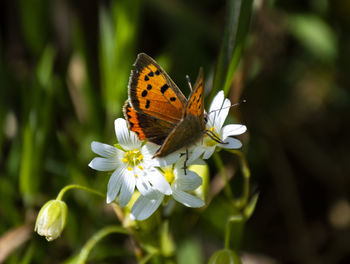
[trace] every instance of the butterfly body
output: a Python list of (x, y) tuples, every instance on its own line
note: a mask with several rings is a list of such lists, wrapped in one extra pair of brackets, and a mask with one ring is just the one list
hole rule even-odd
[(141, 140), (145, 139), (161, 146), (153, 157), (164, 157), (182, 148), (190, 146), (198, 141), (204, 135), (206, 128), (206, 124), (204, 116), (204, 91), (203, 72), (201, 68), (192, 92), (187, 100), (180, 90), (166, 73), (152, 58), (142, 52), (138, 56), (134, 64), (135, 68), (131, 74), (129, 84), (129, 98), (124, 107), (124, 115), (128, 122), (130, 129), (136, 133)]

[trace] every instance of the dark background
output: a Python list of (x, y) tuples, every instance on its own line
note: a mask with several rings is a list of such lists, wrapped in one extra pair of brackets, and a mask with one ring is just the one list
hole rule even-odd
[[(0, 237), (3, 243), (6, 232), (22, 227), (28, 227), (24, 233), (18, 233), (19, 247), (13, 250), (7, 259), (7, 263), (17, 263), (26, 259), (33, 263), (59, 263), (76, 253), (96, 230), (115, 221), (113, 214), (101, 200), (78, 191), (66, 196), (69, 207), (68, 225), (61, 238), (51, 244), (31, 232), (36, 213), (45, 201), (54, 198), (62, 187), (73, 182), (88, 185), (104, 192), (108, 175), (97, 175), (86, 166), (93, 156), (89, 146), (92, 140), (114, 143), (113, 120), (121, 115), (121, 108), (127, 95), (127, 81), (132, 64), (138, 52), (144, 52), (157, 59), (187, 96), (188, 92), (185, 75), (189, 74), (194, 81), (200, 65), (204, 67), (207, 78), (206, 91), (210, 94), (211, 82), (225, 29), (226, 1), (108, 1), (26, 0), (0, 1), (0, 184)], [(247, 223), (241, 247), (243, 255), (259, 263), (350, 263), (350, 207), (349, 203), (350, 173), (349, 136), (350, 4), (348, 0), (325, 1), (263, 0), (255, 1), (250, 31), (244, 48), (242, 60), (229, 95), (232, 103), (244, 98), (248, 102), (232, 110), (230, 120), (245, 124), (249, 131), (241, 137), (243, 148), (252, 173), (252, 193), (261, 193), (255, 213)], [(179, 248), (187, 243), (197, 246), (203, 262), (216, 250), (223, 246), (223, 226), (216, 214), (218, 209), (225, 210), (225, 198), (221, 193), (193, 227), (183, 217), (191, 219), (193, 212), (180, 207), (173, 223), (174, 236)], [(134, 261), (126, 239), (120, 235), (114, 235), (101, 242), (92, 257), (94, 263), (109, 263)], [(236, 158), (224, 153), (225, 163), (238, 165)], [(231, 183), (239, 192), (240, 181), (235, 178)], [(212, 175), (216, 173), (215, 165), (209, 162)]]

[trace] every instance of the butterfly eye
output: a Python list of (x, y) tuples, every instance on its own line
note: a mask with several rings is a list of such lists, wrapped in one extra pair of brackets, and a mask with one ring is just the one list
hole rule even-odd
[(208, 121), (208, 115), (206, 114), (204, 114), (204, 122), (207, 123)]

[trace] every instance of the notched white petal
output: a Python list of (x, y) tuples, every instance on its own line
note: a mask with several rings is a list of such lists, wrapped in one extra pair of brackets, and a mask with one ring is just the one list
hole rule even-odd
[(161, 173), (155, 169), (150, 172), (149, 171), (149, 175), (148, 179), (154, 188), (161, 192), (162, 193), (167, 195), (171, 195), (172, 192), (171, 187), (167, 181)]
[(211, 157), (215, 150), (215, 146), (211, 147), (207, 147), (203, 155), (203, 159), (209, 159)]
[(100, 171), (111, 171), (117, 168), (118, 167), (118, 163), (116, 159), (96, 157), (87, 165), (93, 169)]
[(141, 142), (134, 138), (135, 136), (129, 130), (127, 126), (127, 124), (125, 120), (121, 118), (119, 118), (115, 120), (115, 131), (118, 142), (125, 150), (131, 150), (137, 148), (141, 146)]
[(143, 196), (140, 196), (134, 204), (132, 208), (130, 216), (132, 220), (144, 220), (151, 216), (157, 209), (162, 201), (164, 196), (163, 195), (159, 195), (156, 199), (150, 200)]
[(106, 202), (109, 203), (110, 203), (115, 200), (119, 192), (122, 185), (123, 177), (124, 172), (125, 174), (125, 170), (121, 169), (117, 169), (111, 176), (108, 183), (107, 188), (107, 195)]
[(223, 140), (223, 141), (228, 144), (219, 144), (217, 145), (223, 148), (232, 149), (238, 149), (242, 147), (242, 143), (237, 139), (229, 137), (228, 137)]
[(186, 191), (190, 191), (194, 190), (199, 187), (202, 183), (202, 178), (197, 175), (198, 174), (190, 170), (187, 170), (187, 174), (185, 176), (184, 173), (182, 173), (177, 177), (176, 181), (176, 185), (179, 190)]
[(210, 106), (209, 111), (210, 112), (214, 110), (216, 110), (220, 109), (223, 103), (224, 99), (224, 94), (223, 90), (222, 90), (218, 92), (213, 99), (213, 100)]
[(218, 115), (215, 121), (215, 125), (216, 131), (220, 131), (222, 127), (229, 112), (231, 104), (230, 100), (226, 98), (220, 110), (219, 112), (218, 110)]
[(184, 205), (188, 207), (196, 208), (201, 207), (205, 205), (204, 201), (203, 201), (197, 197), (183, 191), (175, 189), (174, 191), (173, 189), (173, 198)]
[(118, 198), (118, 203), (122, 206), (126, 206), (127, 204), (130, 200), (134, 191), (135, 187), (135, 178), (133, 174), (131, 173), (124, 173), (123, 178), (123, 182), (121, 187), (120, 194)]
[(192, 150), (189, 155), (188, 162), (187, 162), (189, 165), (194, 163), (203, 153), (206, 150), (203, 147), (202, 143), (201, 145), (195, 146)]
[(103, 157), (108, 158), (116, 156), (119, 150), (116, 148), (107, 144), (102, 143), (94, 141), (91, 144), (91, 148), (93, 152)]
[(242, 134), (245, 132), (246, 132), (247, 129), (245, 125), (235, 124), (231, 124), (224, 126), (222, 129), (222, 137), (225, 138), (229, 136), (234, 136)]

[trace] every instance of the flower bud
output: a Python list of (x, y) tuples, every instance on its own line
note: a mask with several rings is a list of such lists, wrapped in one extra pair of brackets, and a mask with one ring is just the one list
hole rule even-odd
[(50, 200), (42, 207), (37, 217), (34, 231), (40, 235), (45, 236), (48, 241), (51, 241), (59, 237), (65, 227), (67, 214), (67, 205), (63, 201), (57, 200)]
[(212, 256), (209, 261), (209, 264), (240, 264), (242, 263), (239, 257), (236, 252), (228, 249), (223, 249), (215, 252)]

